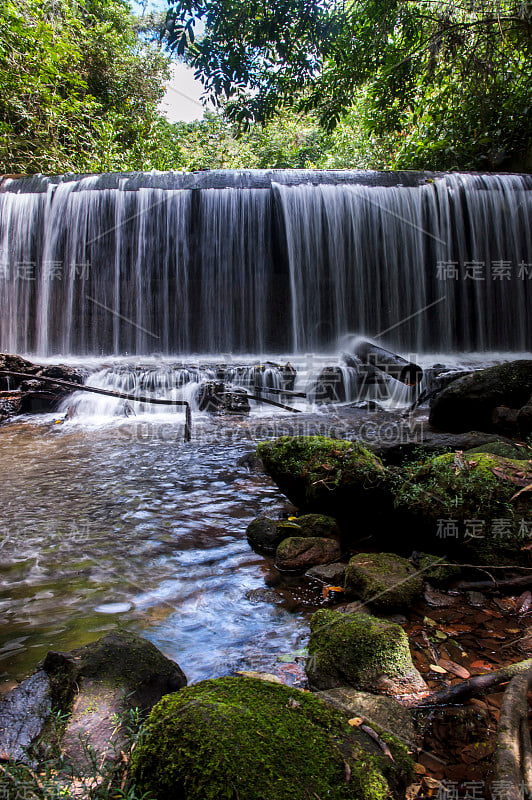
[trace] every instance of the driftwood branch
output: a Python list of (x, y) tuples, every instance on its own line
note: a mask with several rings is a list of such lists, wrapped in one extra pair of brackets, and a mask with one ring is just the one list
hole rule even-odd
[(180, 400), (170, 400), (145, 396), (141, 396), (88, 386), (70, 381), (44, 376), (37, 376), (29, 374), (5, 370), (0, 370), (0, 375), (9, 376), (21, 377), (27, 380), (35, 380), (61, 386), (76, 391), (83, 391), (135, 402), (153, 404), (176, 406), (184, 406), (186, 410), (186, 416), (184, 440), (187, 442), (191, 440), (191, 426), (192, 422), (190, 405), (188, 401)]
[(409, 707), (419, 707), (441, 705), (453, 703), (474, 697), (478, 697), (493, 691), (502, 684), (508, 682), (516, 675), (523, 673), (532, 668), (532, 659), (527, 659), (492, 672), (470, 678), (456, 685), (421, 698), (410, 703)]
[(532, 574), (528, 575), (520, 576), (504, 579), (494, 579), (491, 581), (478, 581), (462, 582), (458, 584), (457, 589), (463, 591), (471, 590), (484, 591), (496, 591), (501, 588), (510, 587), (532, 586)]
[(300, 409), (297, 409), (261, 396), (252, 394), (247, 394), (248, 399), (253, 399), (259, 402), (263, 402), (282, 409), (289, 411), (293, 413), (301, 413)]
[(531, 780), (532, 749), (528, 721), (528, 693), (532, 685), (532, 667), (513, 677), (505, 692), (501, 708), (496, 742), (494, 764), (494, 779), (504, 790), (500, 795), (502, 800), (523, 800), (523, 787), (529, 791)]

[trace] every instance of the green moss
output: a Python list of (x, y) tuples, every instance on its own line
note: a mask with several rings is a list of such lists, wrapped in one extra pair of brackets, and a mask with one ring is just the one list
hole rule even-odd
[(387, 553), (360, 553), (350, 559), (346, 570), (345, 583), (346, 593), (355, 596), (375, 609), (392, 610), (409, 606), (423, 590), (423, 581), (411, 563), (398, 555)]
[[(531, 518), (530, 495), (525, 495), (517, 504), (512, 498), (525, 485), (532, 482), (532, 462), (506, 458), (493, 454), (480, 452), (470, 456), (460, 453), (449, 453), (432, 458), (424, 464), (411, 467), (396, 482), (396, 509), (424, 521), (433, 534), (437, 535), (436, 526), (439, 520), (449, 520), (464, 524), (472, 520), (482, 522), (481, 538), (468, 539), (462, 530), (461, 540), (456, 543), (459, 548), (468, 550), (482, 560), (503, 558), (514, 559), (526, 542), (523, 537), (522, 522)], [(493, 520), (506, 520), (508, 529), (502, 536), (493, 531)]]
[(414, 668), (406, 635), (400, 625), (362, 613), (345, 613), (322, 609), (311, 618), (311, 633), (309, 643), (309, 656), (306, 669), (312, 688), (327, 689), (346, 684), (364, 690), (375, 691), (377, 680), (383, 676), (397, 678), (419, 677)]
[[(346, 716), (309, 693), (248, 678), (222, 678), (201, 683), (164, 698), (151, 712), (144, 737), (134, 753), (132, 768), (138, 789), (162, 800), (307, 800), (317, 797), (338, 800), (383, 800), (393, 794), (399, 798), (411, 773), (411, 764), (398, 741), (392, 736), (388, 744), (400, 763), (390, 771), (390, 759), (385, 758), (364, 733), (348, 725)], [(346, 762), (351, 770), (350, 780), (346, 782)]]
[(257, 452), (270, 476), (276, 481), (283, 492), (300, 508), (327, 513), (331, 512), (335, 516), (340, 504), (346, 500), (352, 505), (363, 498), (364, 494), (383, 488), (386, 477), (386, 471), (380, 459), (357, 442), (330, 439), (322, 436), (294, 437), (284, 436), (273, 441), (259, 444)]
[(417, 567), (426, 579), (437, 584), (443, 584), (448, 583), (460, 577), (462, 573), (462, 567), (451, 564), (440, 564), (441, 557), (425, 553), (417, 552), (415, 562)]
[(524, 460), (531, 457), (532, 452), (528, 446), (520, 446), (506, 442), (502, 440), (497, 440), (492, 442), (487, 442), (474, 448), (472, 448), (464, 452), (464, 456), (474, 456), (478, 453), (492, 454), (511, 459)]

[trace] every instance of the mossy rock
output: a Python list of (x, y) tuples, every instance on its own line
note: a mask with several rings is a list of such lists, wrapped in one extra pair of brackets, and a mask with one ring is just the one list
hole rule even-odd
[(506, 458), (520, 460), (525, 460), (532, 456), (532, 451), (527, 447), (523, 445), (518, 445), (502, 440), (494, 440), (496, 441), (486, 443), (465, 451), (464, 456), (473, 456), (479, 453), (484, 453), (496, 455)]
[(264, 464), (266, 471), (295, 505), (304, 511), (320, 513), (338, 518), (356, 514), (361, 522), (381, 507), (385, 499), (390, 500), (387, 482), (387, 472), (380, 459), (359, 443), (332, 439), (320, 436), (303, 436), (295, 437), (285, 436), (272, 441), (259, 444), (257, 452)]
[(246, 532), (248, 542), (253, 550), (259, 553), (267, 555), (274, 554), (281, 541), (289, 535), (283, 531), (279, 531), (279, 522), (265, 516), (259, 516), (248, 525)]
[(293, 523), (297, 524), (302, 531), (302, 536), (312, 536), (326, 538), (334, 538), (340, 535), (340, 531), (336, 520), (332, 517), (321, 514), (307, 514), (296, 518)]
[(66, 653), (50, 651), (42, 662), (42, 668), (50, 679), (55, 705), (62, 710), (66, 710), (75, 690), (84, 679), (104, 687), (121, 690), (127, 699), (127, 706), (149, 709), (166, 693), (174, 692), (187, 684), (186, 676), (177, 664), (164, 656), (153, 643), (129, 631), (117, 630), (109, 633), (94, 642)]
[(307, 514), (296, 519), (284, 520), (274, 520), (266, 516), (260, 516), (253, 520), (247, 527), (246, 534), (249, 543), (253, 550), (264, 555), (274, 555), (277, 548), (283, 540), (292, 537), (309, 537), (332, 538), (339, 536), (339, 529), (335, 520), (328, 516), (317, 514)]
[(458, 579), (463, 572), (463, 568), (457, 565), (446, 563), (446, 559), (438, 556), (421, 552), (417, 552), (412, 555), (412, 560), (417, 569), (421, 572), (424, 578), (429, 581), (438, 585), (444, 585)]
[(532, 360), (518, 360), (478, 371), (454, 381), (436, 397), (431, 408), (429, 420), (431, 425), (442, 430), (457, 432), (472, 430), (493, 431), (492, 412), (497, 406), (506, 406), (510, 408), (519, 409), (527, 403), (532, 394)]
[(397, 555), (388, 553), (359, 553), (350, 559), (345, 576), (345, 593), (357, 597), (364, 603), (374, 610), (393, 611), (408, 607), (420, 596), (423, 590), (423, 579), (409, 561)]
[(370, 726), (376, 726), (393, 734), (410, 746), (414, 746), (417, 738), (414, 725), (412, 712), (392, 697), (373, 694), (356, 690), (350, 687), (340, 687), (317, 693), (321, 699), (345, 712), (349, 718), (358, 717), (364, 717)]
[(275, 562), (276, 567), (282, 571), (305, 571), (313, 566), (335, 562), (341, 557), (341, 550), (337, 540), (314, 537), (291, 537), (281, 542), (276, 551)]
[(132, 772), (139, 796), (144, 793), (159, 800), (297, 800), (310, 800), (317, 797), (329, 800), (383, 800), (391, 797), (402, 798), (412, 772), (412, 763), (405, 746), (390, 734), (381, 733), (391, 750), (395, 763), (385, 756), (373, 740), (362, 731), (348, 724), (346, 715), (307, 692), (250, 678), (231, 677), (205, 681), (163, 699), (151, 712), (144, 735), (133, 754)]
[(321, 608), (311, 619), (311, 631), (309, 643), (309, 657), (306, 663), (306, 670), (311, 688), (324, 690), (347, 685), (366, 691), (376, 693), (407, 696), (425, 692), (427, 687), (412, 662), (407, 636), (400, 625), (362, 613), (344, 613)]
[(417, 543), (431, 541), (431, 548), (465, 556), (475, 563), (523, 563), (523, 547), (529, 543), (532, 526), (532, 493), (526, 491), (516, 497), (517, 493), (532, 483), (532, 461), (513, 460), (486, 453), (476, 453), (468, 456), (462, 453), (449, 453), (429, 459), (425, 464), (413, 466), (402, 474), (396, 490), (396, 509), (399, 515), (397, 522)]

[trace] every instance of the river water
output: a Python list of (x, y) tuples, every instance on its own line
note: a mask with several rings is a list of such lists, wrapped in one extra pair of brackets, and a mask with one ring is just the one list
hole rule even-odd
[[(306, 415), (295, 415), (261, 406), (248, 417), (226, 417), (194, 412), (192, 442), (183, 442), (184, 414), (180, 407), (174, 412), (135, 405), (138, 416), (126, 418), (121, 401), (79, 393), (66, 403), (78, 414), (67, 420), (64, 413), (23, 418), (1, 428), (0, 436), (0, 689), (30, 673), (49, 649), (68, 650), (93, 640), (109, 630), (121, 625), (148, 637), (183, 669), (191, 682), (243, 669), (273, 671), (305, 646), (310, 614), (324, 602), (319, 583), (279, 576), (270, 560), (253, 553), (246, 540), (246, 526), (257, 514), (288, 515), (294, 510), (268, 477), (239, 461), (263, 439), (289, 432), (319, 432), (334, 436), (355, 435), (350, 429), (335, 430), (334, 415), (322, 410), (309, 428), (305, 427)], [(92, 363), (89, 384), (118, 386), (125, 380), (123, 360), (114, 372)], [(486, 355), (454, 360), (454, 366), (476, 367), (508, 358), (509, 353), (488, 359)], [(191, 384), (178, 389), (163, 387), (161, 391), (190, 397)], [(428, 355), (421, 365), (426, 366), (440, 359)], [(295, 385), (305, 389), (305, 379)]]
[(30, 672), (49, 649), (69, 649), (94, 639), (120, 624), (147, 636), (180, 665), (192, 681), (243, 669), (272, 668), (277, 656), (300, 648), (307, 634), (302, 612), (294, 612), (294, 599), (287, 600), (282, 590), (270, 589), (269, 602), (258, 602), (253, 592), (274, 580), (270, 562), (252, 552), (244, 535), (248, 524), (258, 513), (282, 514), (287, 502), (268, 478), (236, 463), (252, 447), (249, 438), (238, 436), (238, 423), (195, 414), (192, 442), (183, 444), (183, 414), (101, 423), (55, 423), (52, 416), (5, 427), (0, 438), (0, 479), (2, 486), (2, 528), (0, 536), (0, 680), (7, 681)]

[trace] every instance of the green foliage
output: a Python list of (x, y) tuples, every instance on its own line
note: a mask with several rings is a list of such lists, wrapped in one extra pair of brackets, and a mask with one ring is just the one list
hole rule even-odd
[(121, 0), (89, 0), (83, 7), (74, 0), (4, 0), (0, 25), (0, 172), (38, 172), (95, 171), (142, 167), (158, 118), (156, 108), (164, 90), (162, 83), (167, 74), (168, 59), (155, 48), (139, 42), (128, 6)]
[[(279, 0), (266, 4), (228, 0), (170, 0), (166, 42), (188, 57), (212, 101), (223, 107), (227, 116), (243, 125), (270, 119), (278, 109), (317, 110), (322, 127), (328, 131), (339, 124), (348, 126), (339, 140), (340, 154), (333, 150), (331, 166), (352, 166), (352, 147), (366, 158), (366, 166), (400, 168), (499, 168), (503, 165), (523, 167), (532, 147), (532, 6), (528, 0), (485, 0), (481, 2), (437, 0), (404, 3), (397, 0), (353, 0), (329, 4), (310, 0)], [(194, 37), (194, 27), (201, 24), (202, 36)]]

